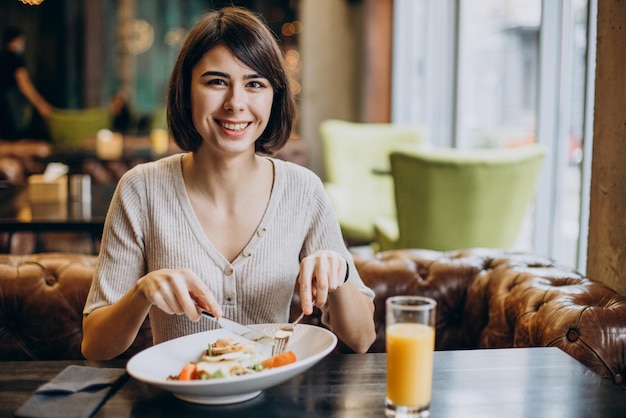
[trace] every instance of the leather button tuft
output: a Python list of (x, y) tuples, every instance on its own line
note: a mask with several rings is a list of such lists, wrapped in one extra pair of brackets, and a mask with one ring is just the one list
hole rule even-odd
[(578, 330), (572, 328), (570, 329), (569, 329), (566, 335), (568, 340), (568, 341), (573, 342), (577, 341), (579, 337), (579, 335)]
[(57, 283), (57, 277), (53, 275), (49, 274), (45, 276), (45, 281), (48, 286), (51, 286)]
[(617, 373), (614, 378), (614, 383), (617, 385), (621, 385), (623, 383), (624, 379), (623, 380), (623, 375), (619, 373)]

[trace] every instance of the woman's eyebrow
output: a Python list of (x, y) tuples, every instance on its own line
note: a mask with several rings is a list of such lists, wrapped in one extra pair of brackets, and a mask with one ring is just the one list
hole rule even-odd
[(253, 73), (254, 74), (249, 74), (244, 76), (245, 81), (246, 80), (252, 79), (267, 78), (259, 74)]
[(210, 76), (216, 76), (226, 78), (230, 78), (230, 76), (229, 74), (217, 71), (207, 71), (203, 73), (202, 72), (201, 77)]
[[(215, 71), (207, 71), (203, 73), (202, 73), (200, 77), (213, 76), (215, 76), (225, 78), (230, 78), (232, 77), (228, 74), (223, 72)], [(259, 74), (253, 73), (252, 74), (248, 74), (244, 76), (245, 81), (246, 80), (253, 79), (265, 78), (265, 77)]]

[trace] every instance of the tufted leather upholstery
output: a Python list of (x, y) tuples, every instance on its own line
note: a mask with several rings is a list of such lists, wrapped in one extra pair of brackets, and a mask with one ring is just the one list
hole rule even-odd
[[(375, 318), (377, 338), (370, 352), (385, 352), (385, 299), (391, 295), (414, 294), (430, 296), (438, 301), (436, 345), (437, 350), (459, 349), (546, 346), (555, 346), (579, 360), (591, 370), (626, 389), (626, 299), (599, 282), (584, 277), (570, 269), (554, 264), (550, 259), (532, 254), (490, 249), (473, 249), (448, 252), (421, 250), (395, 250), (376, 254), (354, 253), (355, 263), (365, 283), (375, 291)], [(50, 253), (26, 256), (0, 255), (0, 360), (81, 358), (80, 351), (82, 309), (93, 274), (96, 257), (76, 254)], [(134, 344), (122, 357), (126, 357), (151, 344), (150, 330), (147, 322)], [(304, 318), (304, 323), (319, 324), (319, 312), (313, 316)], [(300, 309), (296, 295), (291, 312), (297, 316)], [(339, 351), (348, 352), (347, 348), (340, 344)]]
[[(82, 358), (80, 347), (82, 336), (82, 312), (93, 275), (96, 260), (95, 256), (59, 253), (42, 254), (22, 256), (12, 255), (0, 255), (0, 361), (13, 360), (33, 360), (78, 359)], [(152, 340), (148, 322), (146, 322), (134, 344), (121, 357), (125, 358), (150, 345)]]
[(626, 299), (601, 283), (584, 277), (572, 270), (555, 264), (551, 259), (531, 254), (500, 250), (472, 249), (463, 251), (442, 252), (423, 250), (393, 250), (369, 256), (355, 256), (356, 265), (363, 279), (375, 292), (377, 339), (371, 351), (384, 351), (385, 298), (392, 295), (413, 294), (428, 296), (438, 300), (436, 342), (436, 350), (456, 349), (555, 346), (577, 359), (594, 372), (626, 389)]

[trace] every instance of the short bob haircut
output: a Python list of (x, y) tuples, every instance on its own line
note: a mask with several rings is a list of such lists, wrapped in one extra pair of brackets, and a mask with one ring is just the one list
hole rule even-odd
[(236, 58), (259, 74), (268, 79), (274, 90), (274, 94), (271, 112), (267, 127), (255, 143), (255, 152), (270, 154), (284, 146), (291, 134), (295, 116), (295, 102), (287, 73), (282, 51), (274, 35), (265, 23), (260, 17), (243, 8), (230, 6), (206, 14), (191, 30), (179, 54), (170, 78), (167, 97), (167, 117), (168, 125), (175, 142), (182, 150), (196, 152), (203, 140), (193, 124), (191, 113), (191, 74), (194, 67), (207, 52), (217, 46), (226, 46)]

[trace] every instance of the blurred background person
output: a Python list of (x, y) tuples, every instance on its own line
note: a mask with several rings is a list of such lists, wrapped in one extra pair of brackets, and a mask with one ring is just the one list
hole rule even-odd
[(24, 31), (19, 28), (9, 27), (4, 31), (2, 39), (2, 49), (0, 53), (0, 138), (12, 140), (29, 137), (32, 118), (32, 109), (30, 105), (34, 107), (42, 118), (46, 119), (53, 108), (41, 95), (33, 84), (28, 73), (23, 55), (26, 42)]
[(124, 93), (117, 91), (112, 97), (110, 101), (110, 109), (112, 117), (113, 130), (125, 134), (130, 133), (132, 125), (132, 116), (126, 95)]

